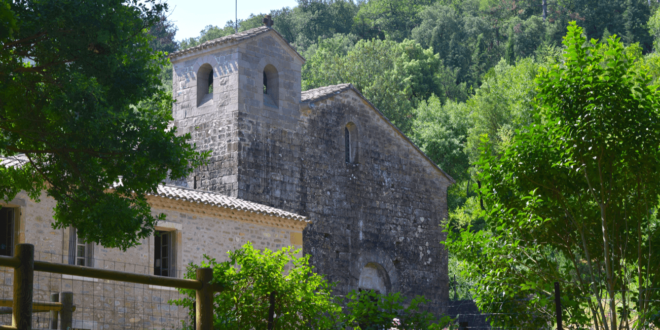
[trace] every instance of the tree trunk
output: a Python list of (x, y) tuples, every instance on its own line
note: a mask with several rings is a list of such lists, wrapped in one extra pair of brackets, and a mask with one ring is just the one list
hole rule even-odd
[(546, 21), (547, 17), (547, 0), (542, 0), (543, 16), (543, 21)]

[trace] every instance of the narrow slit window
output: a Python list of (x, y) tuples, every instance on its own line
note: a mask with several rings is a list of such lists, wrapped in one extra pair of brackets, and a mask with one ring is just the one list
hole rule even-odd
[(14, 225), (15, 209), (11, 208), (3, 207), (0, 210), (0, 255), (5, 256), (13, 256), (14, 236)]
[(350, 163), (351, 162), (350, 157), (350, 135), (349, 131), (347, 127), (345, 127), (345, 159), (346, 163)]
[(358, 135), (357, 126), (353, 123), (348, 123), (345, 127), (344, 133), (345, 137), (345, 159), (346, 163), (357, 164), (358, 162)]

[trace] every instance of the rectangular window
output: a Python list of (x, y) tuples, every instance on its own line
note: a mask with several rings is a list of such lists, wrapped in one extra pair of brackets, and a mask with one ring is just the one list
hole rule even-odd
[(68, 263), (72, 265), (85, 266), (89, 267), (93, 267), (93, 244), (83, 242), (78, 235), (77, 230), (72, 226), (70, 230), (69, 247), (69, 259)]
[(170, 277), (175, 277), (176, 273), (174, 265), (173, 249), (174, 241), (174, 232), (168, 231), (155, 231), (155, 242), (154, 275)]
[(2, 207), (0, 210), (0, 255), (5, 256), (13, 256), (14, 238), (15, 209), (6, 207)]

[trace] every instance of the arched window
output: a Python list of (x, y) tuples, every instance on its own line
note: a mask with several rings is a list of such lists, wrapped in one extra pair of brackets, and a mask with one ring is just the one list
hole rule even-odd
[(358, 141), (357, 126), (351, 122), (346, 125), (344, 130), (345, 142), (345, 159), (346, 163), (358, 163)]
[(277, 108), (279, 99), (278, 97), (279, 89), (278, 73), (273, 65), (268, 65), (264, 68), (263, 75), (263, 102), (265, 106)]
[(208, 64), (203, 64), (199, 69), (197, 75), (197, 105), (200, 106), (213, 99), (213, 71), (212, 67)]

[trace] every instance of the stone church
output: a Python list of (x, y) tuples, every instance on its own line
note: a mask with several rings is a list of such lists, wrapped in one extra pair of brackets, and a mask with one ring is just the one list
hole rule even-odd
[(382, 293), (399, 292), (408, 297), (423, 295), (432, 301), (431, 310), (441, 314), (448, 299), (448, 276), (447, 253), (442, 243), (445, 239), (441, 224), (447, 217), (447, 188), (455, 181), (427, 157), (351, 84), (329, 86), (306, 91), (301, 91), (301, 69), (305, 60), (283, 37), (268, 25), (214, 40), (170, 55), (173, 66), (174, 122), (180, 134), (191, 133), (197, 148), (211, 151), (210, 162), (188, 178), (175, 184), (191, 189), (213, 192), (295, 213), (310, 220), (303, 233), (303, 253), (309, 255), (316, 271), (337, 284), (335, 293), (343, 295), (354, 289), (373, 289)]

